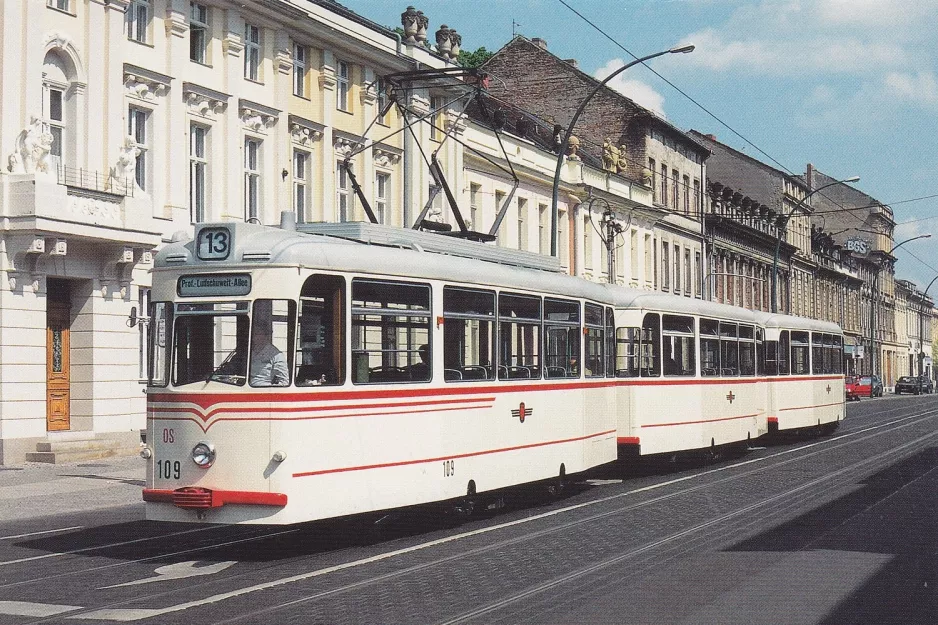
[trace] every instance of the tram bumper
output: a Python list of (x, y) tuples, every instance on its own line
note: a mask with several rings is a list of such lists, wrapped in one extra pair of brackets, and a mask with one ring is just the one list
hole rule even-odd
[(254, 505), (284, 507), (287, 503), (287, 495), (282, 493), (247, 491), (216, 490), (199, 487), (185, 487), (174, 490), (164, 489), (143, 489), (143, 500), (147, 502), (170, 503), (181, 509), (202, 510), (221, 507), (228, 504), (239, 505)]

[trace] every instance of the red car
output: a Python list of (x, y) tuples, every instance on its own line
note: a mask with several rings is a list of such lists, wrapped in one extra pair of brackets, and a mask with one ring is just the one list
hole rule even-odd
[(858, 377), (852, 376), (845, 376), (845, 396), (847, 401), (859, 401), (860, 397), (858, 393), (857, 393)]

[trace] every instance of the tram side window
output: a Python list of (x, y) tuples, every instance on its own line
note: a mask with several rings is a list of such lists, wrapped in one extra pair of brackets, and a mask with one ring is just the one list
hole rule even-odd
[(488, 291), (450, 287), (444, 287), (443, 294), (444, 320), (444, 344), (443, 348), (444, 376), (445, 381), (480, 380), (494, 379), (495, 311), (495, 293)]
[(498, 379), (529, 379), (541, 377), (540, 341), (541, 337), (541, 299), (537, 297), (502, 293), (498, 295), (499, 343)]
[(809, 355), (810, 349), (809, 332), (791, 331), (791, 371), (793, 375), (805, 375), (810, 373), (810, 368)]
[(617, 373), (616, 368), (616, 332), (613, 309), (605, 308), (606, 344), (606, 373), (607, 377), (614, 377)]
[(738, 328), (737, 324), (728, 322), (720, 322), (719, 326), (720, 330), (721, 376), (736, 376), (740, 374), (739, 361), (739, 353)]
[(639, 377), (639, 360), (641, 329), (636, 327), (620, 327), (616, 329), (616, 354), (615, 373), (616, 377)]
[(694, 321), (693, 317), (663, 315), (662, 348), (663, 368), (665, 376), (694, 376), (696, 372), (696, 350), (694, 328)]
[(585, 376), (590, 377), (603, 377), (605, 373), (605, 332), (603, 311), (602, 307), (594, 304), (586, 303), (584, 309), (585, 355)]
[(790, 334), (788, 330), (784, 330), (780, 332), (780, 336), (778, 344), (778, 375), (789, 375), (790, 371)]
[(581, 364), (580, 337), (582, 333), (580, 323), (580, 302), (545, 298), (544, 306), (545, 356), (545, 378), (570, 378), (579, 377)]
[(843, 337), (836, 335), (831, 335), (832, 342), (830, 348), (832, 352), (831, 357), (831, 362), (832, 368), (830, 373), (836, 374), (840, 374), (844, 373)]
[(823, 352), (823, 369), (825, 374), (829, 374), (838, 373), (836, 363), (839, 357), (836, 340), (840, 338), (830, 334), (823, 334), (824, 347)]
[(641, 377), (658, 377), (661, 375), (660, 366), (661, 346), (660, 341), (660, 316), (656, 313), (647, 313), (643, 319), (643, 323), (641, 341), (641, 352), (640, 373)]
[(233, 303), (196, 303), (178, 304), (173, 335), (173, 385), (178, 386), (199, 382), (213, 381), (242, 387), (247, 379), (249, 320), (247, 314), (248, 302)]
[(707, 377), (720, 376), (720, 351), (719, 324), (717, 321), (708, 319), (701, 319), (699, 323), (700, 331), (700, 349), (701, 375)]
[(288, 386), (290, 382), (290, 372), (292, 368), (293, 354), (290, 348), (294, 338), (293, 325), (296, 303), (291, 300), (266, 300), (256, 300), (253, 308), (251, 338), (251, 351), (249, 373), (249, 384), (253, 387), (273, 387)]
[(756, 374), (756, 364), (754, 334), (754, 330), (753, 326), (739, 325), (739, 373), (743, 376), (752, 376)]
[(342, 276), (314, 275), (306, 280), (301, 291), (296, 348), (296, 359), (295, 386), (341, 385), (345, 380), (345, 280)]
[(812, 358), (811, 372), (816, 375), (824, 373), (824, 354), (823, 335), (819, 333), (812, 333), (810, 335)]
[(778, 341), (767, 340), (765, 344), (765, 374), (769, 376), (776, 376), (779, 374), (778, 367), (778, 349), (779, 345)]
[(432, 365), (430, 289), (430, 285), (359, 279), (352, 280), (352, 325), (351, 329), (352, 381), (357, 384), (376, 383), (396, 383), (431, 380)]
[(150, 321), (149, 331), (150, 335), (150, 354), (148, 372), (148, 382), (150, 386), (165, 387), (168, 383), (168, 371), (167, 334), (172, 325), (172, 305), (166, 302), (157, 302), (151, 304), (149, 313)]
[(757, 327), (755, 330), (756, 342), (756, 357), (755, 361), (756, 369), (756, 375), (760, 376), (765, 374), (765, 351), (764, 332), (762, 328)]

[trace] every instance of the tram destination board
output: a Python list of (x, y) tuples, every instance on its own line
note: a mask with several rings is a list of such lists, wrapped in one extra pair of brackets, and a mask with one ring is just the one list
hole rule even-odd
[(244, 273), (236, 274), (215, 274), (182, 276), (178, 279), (177, 292), (180, 297), (227, 296), (242, 296), (250, 293), (252, 286), (251, 275)]

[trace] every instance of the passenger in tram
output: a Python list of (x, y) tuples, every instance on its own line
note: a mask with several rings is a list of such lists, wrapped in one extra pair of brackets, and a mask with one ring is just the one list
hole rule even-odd
[(415, 363), (408, 368), (410, 379), (414, 381), (428, 381), (430, 378), (430, 361), (429, 346), (425, 344), (419, 347), (418, 352), (420, 362)]
[(251, 386), (287, 386), (290, 382), (286, 357), (272, 342), (272, 334), (269, 324), (258, 323), (256, 319), (252, 339), (252, 344), (249, 381)]

